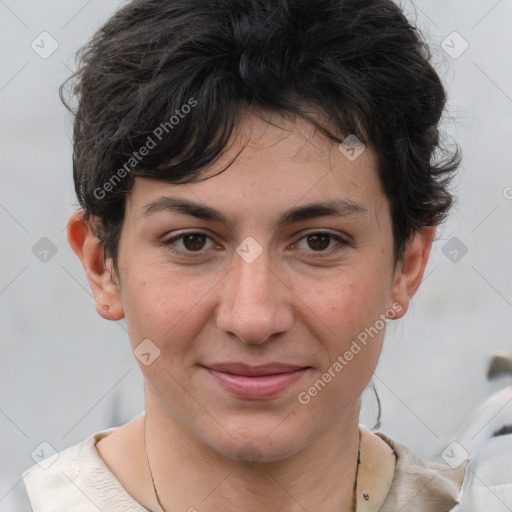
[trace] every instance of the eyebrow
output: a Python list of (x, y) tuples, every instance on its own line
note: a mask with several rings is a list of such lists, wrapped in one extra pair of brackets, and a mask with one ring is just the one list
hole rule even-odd
[[(365, 214), (369, 211), (360, 204), (346, 198), (336, 198), (330, 200), (302, 205), (285, 211), (281, 213), (274, 226), (276, 228), (281, 227), (302, 221), (324, 216), (347, 217), (357, 216)], [(180, 198), (163, 196), (145, 206), (142, 217), (147, 217), (157, 212), (165, 211), (192, 216), (207, 221), (216, 221), (232, 227), (232, 222), (219, 211), (203, 204), (198, 203)]]

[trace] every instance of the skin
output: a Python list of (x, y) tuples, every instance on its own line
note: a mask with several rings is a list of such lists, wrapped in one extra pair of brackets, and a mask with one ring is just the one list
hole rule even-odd
[[(303, 510), (352, 511), (359, 439), (358, 426), (361, 396), (378, 363), (386, 328), (381, 329), (306, 406), (298, 402), (298, 394), (309, 389), (349, 348), (358, 335), (391, 310), (394, 320), (403, 316), (422, 279), (435, 233), (434, 225), (418, 231), (408, 244), (403, 262), (394, 263), (390, 206), (378, 177), (376, 156), (370, 146), (352, 163), (331, 142), (305, 122), (274, 117), (270, 125), (259, 112), (248, 113), (229, 150), (205, 173), (210, 176), (225, 166), (246, 143), (244, 151), (227, 170), (205, 181), (182, 185), (137, 178), (127, 198), (126, 213), (119, 244), (118, 276), (110, 259), (103, 265), (101, 248), (88, 223), (82, 221), (78, 211), (68, 221), (68, 241), (85, 268), (99, 314), (112, 321), (126, 317), (132, 350), (149, 338), (161, 353), (148, 367), (137, 359), (145, 380), (145, 413), (97, 443), (99, 454), (130, 494), (145, 507), (159, 511), (144, 450), (143, 427), (146, 422), (148, 454), (158, 493), (166, 510), (239, 510), (258, 512), (272, 503), (273, 509), (287, 512)], [(298, 382), (276, 399), (264, 400), (239, 399), (220, 387), (201, 365), (240, 360), (253, 365), (274, 361), (311, 367)], [(343, 197), (362, 206), (365, 211), (341, 217), (322, 216), (275, 228), (273, 223), (284, 210), (307, 204)], [(179, 197), (204, 204), (223, 212), (232, 225), (162, 210), (144, 216), (145, 206), (163, 196)], [(198, 241), (182, 238), (172, 246), (196, 257), (175, 255), (164, 242), (178, 235), (181, 229), (204, 232), (209, 237)], [(254, 239), (263, 252), (249, 264), (235, 250), (249, 236)], [(346, 244), (332, 238), (309, 241), (306, 235), (326, 231), (345, 238)]]

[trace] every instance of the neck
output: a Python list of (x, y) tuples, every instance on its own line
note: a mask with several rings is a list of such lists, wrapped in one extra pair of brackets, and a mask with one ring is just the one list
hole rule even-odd
[(272, 504), (272, 508), (285, 512), (297, 512), (307, 510), (322, 510), (326, 512), (353, 512), (355, 508), (355, 493), (359, 444), (359, 400), (355, 403), (353, 408), (330, 429), (308, 446), (290, 456), (276, 460), (240, 460), (224, 456), (201, 440), (166, 410), (150, 388), (146, 386), (145, 391), (146, 404), (145, 427), (147, 455), (157, 494), (164, 511), (181, 510), (193, 511), (197, 510), (226, 511), (242, 509), (247, 512), (259, 512)]

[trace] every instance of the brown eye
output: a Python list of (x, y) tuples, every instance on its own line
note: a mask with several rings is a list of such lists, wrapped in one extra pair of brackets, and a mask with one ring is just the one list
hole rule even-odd
[(316, 251), (321, 251), (326, 249), (329, 245), (330, 240), (333, 236), (325, 233), (319, 234), (313, 234), (306, 236), (310, 247)]
[[(315, 258), (329, 257), (344, 250), (349, 244), (345, 239), (338, 235), (330, 232), (319, 231), (307, 234), (298, 241), (297, 247), (306, 257)], [(335, 246), (330, 246), (332, 242)], [(304, 243), (303, 247), (299, 246)]]
[[(207, 252), (207, 250), (213, 248), (214, 244), (210, 236), (202, 232), (182, 232), (182, 233), (161, 243), (172, 252), (181, 256), (186, 256), (190, 257), (199, 256), (204, 256)], [(208, 240), (211, 243), (210, 247), (207, 247)]]
[(192, 233), (182, 237), (183, 241), (183, 244), (187, 250), (193, 251), (197, 251), (202, 249), (205, 244), (206, 236), (200, 233)]

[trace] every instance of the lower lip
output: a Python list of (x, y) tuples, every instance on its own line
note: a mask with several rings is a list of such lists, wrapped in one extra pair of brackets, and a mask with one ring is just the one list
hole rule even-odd
[(252, 377), (248, 376), (235, 375), (206, 368), (212, 377), (226, 390), (239, 398), (254, 399), (269, 399), (278, 397), (300, 380), (307, 371), (307, 368), (291, 372), (279, 374)]

